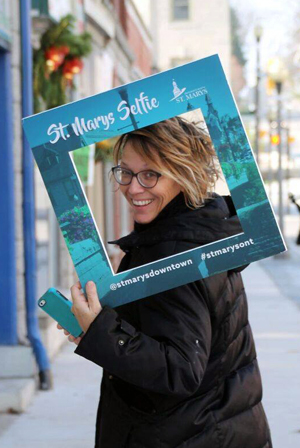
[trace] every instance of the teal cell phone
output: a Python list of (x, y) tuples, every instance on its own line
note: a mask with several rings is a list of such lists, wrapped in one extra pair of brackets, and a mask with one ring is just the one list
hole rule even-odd
[(55, 288), (50, 288), (38, 301), (38, 306), (42, 309), (56, 321), (73, 336), (77, 337), (84, 333), (83, 332), (77, 320), (71, 310), (72, 302), (69, 300)]

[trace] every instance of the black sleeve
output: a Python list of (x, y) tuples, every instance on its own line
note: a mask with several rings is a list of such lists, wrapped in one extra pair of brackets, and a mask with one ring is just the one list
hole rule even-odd
[(153, 392), (184, 397), (192, 395), (199, 387), (204, 375), (210, 351), (211, 341), (211, 325), (204, 282), (198, 281), (144, 299), (139, 302), (141, 323), (144, 333), (138, 331), (126, 321), (121, 319), (116, 311), (108, 307), (104, 307), (83, 337), (75, 352), (102, 367), (109, 372), (130, 383)]

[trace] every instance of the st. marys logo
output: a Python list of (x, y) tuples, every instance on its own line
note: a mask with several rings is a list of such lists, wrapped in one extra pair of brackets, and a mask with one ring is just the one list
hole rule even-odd
[(178, 86), (174, 79), (173, 80), (173, 95), (174, 95), (172, 99), (170, 101), (176, 100), (178, 98), (185, 92), (186, 88), (187, 87), (185, 87), (181, 89)]
[(169, 101), (176, 101), (177, 103), (186, 101), (191, 100), (200, 96), (202, 96), (208, 93), (206, 87), (201, 87), (190, 91), (186, 91), (186, 87), (180, 88), (178, 86), (174, 78), (172, 82), (173, 86), (173, 98)]

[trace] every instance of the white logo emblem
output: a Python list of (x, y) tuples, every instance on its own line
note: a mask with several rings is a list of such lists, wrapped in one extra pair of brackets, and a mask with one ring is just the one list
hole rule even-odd
[(172, 101), (178, 98), (179, 97), (185, 92), (186, 88), (185, 86), (183, 89), (180, 89), (177, 85), (177, 84), (173, 78), (173, 93), (174, 97), (169, 101)]

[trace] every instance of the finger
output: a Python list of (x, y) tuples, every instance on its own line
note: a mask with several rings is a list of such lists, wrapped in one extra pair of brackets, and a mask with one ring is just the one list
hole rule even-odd
[(78, 288), (79, 289), (81, 290), (82, 289), (81, 282), (78, 280), (75, 284)]
[(81, 337), (79, 337), (77, 338), (73, 341), (76, 345), (80, 345), (79, 344), (81, 340)]
[(86, 299), (82, 291), (81, 290), (81, 286), (80, 282), (78, 282), (71, 287), (71, 292), (73, 304), (74, 305), (76, 306), (77, 304), (86, 302)]
[(68, 338), (68, 339), (70, 342), (74, 342), (76, 338), (74, 336), (70, 335)]
[(80, 290), (82, 290), (82, 287), (80, 281), (79, 280), (73, 285)]
[(61, 330), (64, 328), (59, 324), (57, 322), (57, 327), (60, 331)]
[(80, 281), (78, 281), (70, 288), (72, 292), (73, 288), (74, 290), (78, 290), (78, 291), (82, 292), (82, 287)]
[(69, 334), (71, 333), (66, 330), (64, 330), (64, 334), (68, 336), (69, 335), (71, 335)]
[(94, 282), (90, 281), (89, 281), (86, 286), (86, 289), (87, 297), (90, 309), (95, 313), (98, 314), (101, 309), (101, 307), (98, 295), (96, 286)]

